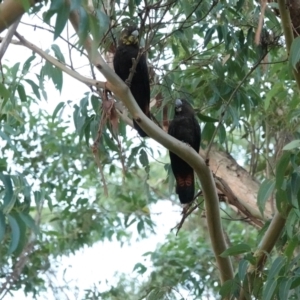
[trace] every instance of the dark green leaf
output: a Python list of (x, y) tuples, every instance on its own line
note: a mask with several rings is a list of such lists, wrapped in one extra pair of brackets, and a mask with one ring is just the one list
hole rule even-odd
[(65, 60), (63, 55), (58, 45), (54, 44), (51, 47), (55, 54), (55, 56), (60, 62), (65, 63)]
[(212, 137), (215, 130), (215, 125), (212, 123), (206, 123), (203, 129), (202, 134), (202, 142), (205, 142), (203, 143), (208, 144), (211, 140)]
[(5, 98), (3, 99), (8, 99), (10, 95), (10, 93), (2, 83), (0, 81), (0, 97)]
[(203, 49), (204, 48), (205, 48), (210, 41), (214, 32), (215, 32), (215, 28), (213, 25), (213, 27), (208, 29), (205, 36), (204, 41)]
[(31, 62), (37, 57), (34, 54), (31, 56), (24, 62), (22, 72), (23, 75), (27, 74), (28, 70), (29, 71), (31, 64)]
[(277, 189), (281, 189), (285, 174), (286, 169), (290, 161), (290, 153), (288, 152), (284, 152), (276, 166), (276, 187)]
[(64, 1), (62, 1), (62, 3), (58, 10), (57, 11), (57, 15), (55, 27), (54, 34), (54, 40), (61, 34), (68, 20), (69, 15), (70, 11), (70, 6)]
[(275, 291), (277, 285), (277, 281), (273, 279), (271, 280), (266, 282), (263, 292), (262, 297), (262, 299), (266, 300), (270, 300), (273, 299), (273, 295)]
[(229, 280), (225, 282), (222, 286), (219, 291), (220, 296), (221, 294), (222, 299), (227, 297), (228, 296), (232, 295), (232, 293), (236, 287), (237, 283), (236, 283), (235, 279), (231, 279), (233, 280)]
[(134, 267), (133, 271), (138, 270), (136, 271), (140, 274), (144, 274), (147, 270), (147, 269), (143, 264), (139, 263), (137, 263)]
[(265, 205), (267, 201), (270, 197), (275, 187), (275, 183), (273, 179), (266, 179), (261, 185), (258, 192), (257, 200), (259, 209), (263, 216), (264, 213)]
[(39, 90), (39, 86), (34, 82), (32, 80), (26, 79), (25, 81), (30, 85), (32, 89), (34, 94), (35, 94), (36, 98), (40, 100), (41, 98)]
[(27, 226), (29, 228), (34, 231), (35, 234), (38, 234), (39, 232), (39, 230), (35, 223), (35, 222), (32, 217), (28, 214), (22, 213), (22, 211), (19, 215), (20, 217), (24, 222)]
[(283, 150), (291, 150), (296, 149), (294, 148), (300, 149), (300, 140), (295, 140), (289, 143), (283, 147)]
[(238, 275), (240, 280), (242, 281), (244, 280), (246, 273), (247, 275), (248, 261), (243, 259), (242, 259), (239, 264), (238, 271)]
[(226, 257), (236, 255), (243, 253), (249, 252), (251, 251), (251, 247), (247, 244), (245, 244), (241, 243), (241, 244), (236, 245), (229, 248), (223, 252), (220, 256), (222, 257)]
[(0, 244), (3, 239), (6, 231), (6, 227), (5, 216), (1, 210), (0, 213)]
[(225, 127), (221, 124), (218, 130), (219, 142), (221, 144), (223, 144), (225, 142), (226, 138), (226, 132)]
[(7, 215), (7, 216), (11, 230), (11, 240), (8, 253), (10, 254), (14, 252), (17, 248), (20, 240), (20, 230), (19, 225), (15, 218), (11, 215)]
[(283, 267), (284, 267), (285, 259), (282, 257), (277, 257), (274, 261), (272, 265), (268, 274), (268, 277), (266, 281), (275, 279), (275, 278)]
[(0, 173), (0, 179), (3, 183), (5, 188), (4, 203), (4, 207), (10, 203), (13, 196), (13, 189), (11, 179), (12, 178), (8, 175), (4, 175), (3, 173)]
[(288, 299), (288, 297), (293, 280), (293, 278), (283, 278), (280, 283), (279, 286), (279, 300), (284, 300)]
[(65, 104), (64, 102), (60, 102), (56, 107), (54, 110), (53, 114), (52, 115), (52, 120), (53, 122), (56, 117), (58, 113), (65, 105)]
[(296, 66), (300, 59), (300, 37), (296, 37), (293, 41), (291, 47), (289, 59), (289, 61), (293, 69), (297, 70)]
[(27, 100), (27, 98), (25, 90), (23, 85), (19, 84), (17, 88), (18, 92), (21, 102), (26, 102)]
[(219, 121), (218, 119), (203, 115), (204, 114), (199, 113), (196, 115), (200, 118), (199, 119), (205, 122), (212, 122), (214, 123)]

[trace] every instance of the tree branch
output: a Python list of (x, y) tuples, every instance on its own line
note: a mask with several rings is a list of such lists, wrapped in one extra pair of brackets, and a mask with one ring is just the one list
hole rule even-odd
[[(290, 55), (290, 51), (293, 40), (294, 40), (293, 33), (292, 25), (288, 6), (285, 0), (278, 0), (278, 6), (280, 13), (281, 18), (281, 22), (285, 37), (287, 51), (288, 53), (288, 58)], [(294, 78), (295, 78), (298, 88), (299, 90), (300, 88), (300, 72), (297, 72), (294, 68), (293, 70)]]
[[(226, 246), (221, 223), (219, 205), (219, 201), (212, 173), (198, 153), (189, 146), (172, 137), (166, 133), (155, 124), (142, 112), (132, 95), (129, 88), (109, 67), (102, 58), (98, 51), (92, 50), (92, 40), (88, 36), (84, 43), (84, 47), (88, 53), (90, 60), (105, 77), (108, 81), (107, 86), (124, 104), (132, 115), (134, 119), (145, 132), (152, 138), (183, 159), (194, 168), (201, 182), (203, 189), (203, 193), (205, 201), (208, 228), (211, 239), (212, 245), (220, 274), (220, 278), (222, 283), (233, 278), (233, 271), (231, 261), (229, 257), (224, 258), (219, 255), (226, 250)], [(75, 11), (70, 12), (70, 20), (77, 34), (80, 21), (78, 13)]]
[(14, 23), (10, 26), (6, 35), (3, 39), (1, 43), (0, 50), (0, 61), (1, 61), (9, 45), (16, 30), (18, 26), (21, 19), (21, 17), (19, 17), (16, 21), (15, 23)]
[(97, 88), (105, 88), (105, 83), (100, 81), (94, 80), (83, 76), (76, 72), (72, 70), (56, 59), (28, 41), (17, 32), (15, 34), (22, 44), (23, 45), (38, 54), (47, 61), (58, 68), (62, 71), (74, 78), (90, 87), (90, 86), (94, 86)]
[[(15, 22), (23, 15), (25, 11), (23, 2), (19, 0), (4, 0), (0, 5), (0, 33), (9, 27)], [(33, 6), (40, 1), (29, 0), (28, 3), (29, 1), (30, 6)]]

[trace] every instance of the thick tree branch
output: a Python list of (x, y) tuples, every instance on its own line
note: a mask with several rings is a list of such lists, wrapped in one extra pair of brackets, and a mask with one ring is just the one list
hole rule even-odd
[[(233, 271), (231, 261), (229, 257), (224, 258), (219, 255), (226, 250), (226, 246), (221, 223), (219, 205), (219, 201), (212, 173), (198, 153), (189, 146), (172, 137), (166, 133), (156, 125), (142, 112), (132, 95), (129, 88), (111, 69), (105, 62), (98, 51), (92, 50), (92, 40), (88, 37), (84, 44), (86, 51), (87, 51), (91, 61), (106, 78), (108, 81), (107, 86), (124, 104), (132, 115), (135, 120), (148, 135), (161, 144), (179, 156), (192, 166), (200, 179), (202, 185), (206, 208), (207, 222), (213, 248), (220, 273), (221, 283), (233, 278)], [(80, 21), (78, 13), (75, 11), (70, 12), (70, 20), (76, 32), (78, 32), (78, 28)]]
[[(0, 5), (0, 33), (9, 27), (21, 17), (24, 13), (25, 12), (24, 5), (21, 0), (4, 0)], [(31, 6), (34, 6), (37, 2), (41, 2), (39, 1), (30, 0), (28, 1)]]
[(16, 32), (15, 34), (16, 36), (24, 46), (30, 49), (41, 56), (43, 58), (67, 74), (83, 83), (89, 86), (94, 86), (98, 88), (105, 88), (105, 83), (100, 81), (94, 80), (83, 76), (76, 72), (72, 70), (56, 59), (28, 41), (18, 33)]
[[(274, 216), (257, 250), (255, 255), (257, 259), (256, 264), (255, 266), (251, 266), (250, 271), (253, 267), (255, 269), (262, 270), (268, 255), (272, 250), (274, 248), (275, 244), (281, 235), (281, 234), (286, 222), (286, 218), (288, 214), (288, 212), (285, 218), (277, 211)], [(288, 211), (289, 212), (291, 208), (289, 208)]]
[[(238, 165), (238, 164), (230, 154), (221, 151), (215, 147), (212, 147), (210, 153), (209, 167), (213, 172), (216, 176), (220, 177), (225, 180), (237, 199), (240, 203), (251, 215), (251, 219), (254, 218), (263, 221), (265, 221), (272, 218), (272, 208), (270, 202), (267, 202), (265, 208), (263, 217), (257, 206), (257, 194), (260, 186), (259, 182), (255, 181), (249, 173), (245, 169)], [(206, 154), (204, 150), (201, 149), (200, 154), (204, 159)], [(233, 205), (233, 203), (229, 203)]]
[[(292, 25), (290, 15), (289, 8), (285, 0), (278, 0), (278, 6), (280, 13), (281, 18), (281, 22), (283, 29), (285, 37), (287, 51), (288, 53), (288, 58), (290, 55), (290, 51), (293, 40), (294, 39)], [(300, 72), (298, 72), (294, 69), (293, 68), (293, 73), (296, 81), (297, 83), (298, 89), (300, 89)]]
[(16, 30), (19, 24), (21, 17), (17, 19), (17, 21), (10, 26), (6, 35), (1, 42), (0, 49), (0, 61), (1, 61), (9, 45)]

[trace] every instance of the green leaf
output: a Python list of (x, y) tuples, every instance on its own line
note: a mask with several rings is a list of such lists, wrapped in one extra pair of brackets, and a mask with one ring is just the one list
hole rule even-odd
[(8, 99), (10, 95), (9, 89), (8, 91), (5, 86), (0, 82), (0, 97), (6, 99)]
[(214, 123), (219, 121), (218, 119), (203, 115), (204, 114), (199, 113), (196, 115), (200, 118), (199, 119), (205, 122), (212, 122)]
[(204, 48), (205, 48), (211, 39), (214, 32), (215, 32), (215, 28), (213, 25), (213, 27), (208, 29), (205, 36), (204, 41), (203, 49)]
[(54, 40), (61, 34), (68, 20), (70, 9), (69, 5), (64, 1), (63, 0), (60, 7), (57, 11), (57, 16), (55, 25), (54, 36)]
[(134, 267), (133, 271), (138, 270), (136, 271), (140, 274), (144, 274), (147, 270), (147, 269), (143, 264), (139, 263), (137, 263)]
[(284, 254), (287, 258), (289, 261), (292, 257), (295, 249), (298, 245), (298, 238), (296, 237), (294, 237), (290, 240), (289, 240), (284, 252)]
[(35, 222), (32, 217), (28, 214), (22, 213), (23, 212), (19, 213), (19, 215), (20, 217), (27, 226), (29, 228), (37, 235), (39, 232), (39, 230), (35, 223)]
[(203, 129), (202, 134), (202, 142), (203, 142), (207, 145), (208, 145), (212, 137), (215, 130), (215, 125), (212, 123), (206, 123)]
[(267, 201), (270, 197), (275, 187), (275, 183), (273, 179), (266, 179), (261, 185), (258, 192), (257, 199), (258, 206), (261, 213), (264, 214), (264, 209)]
[(143, 233), (144, 227), (144, 223), (141, 219), (137, 224), (137, 229), (139, 234), (141, 235)]
[(30, 68), (31, 64), (31, 62), (37, 57), (34, 54), (31, 56), (24, 62), (22, 72), (23, 75), (27, 74)]
[(293, 278), (283, 278), (280, 283), (279, 286), (279, 300), (284, 300), (288, 299), (288, 297), (291, 287), (293, 280)]
[(148, 155), (147, 154), (144, 149), (141, 149), (140, 153), (139, 154), (139, 158), (140, 162), (143, 166), (144, 167), (148, 167), (149, 165)]
[(284, 266), (285, 262), (285, 259), (282, 257), (277, 257), (274, 261), (270, 269), (268, 274), (268, 278), (267, 281), (270, 280), (274, 280), (277, 276), (280, 271)]
[(51, 47), (54, 52), (55, 56), (60, 62), (65, 63), (65, 59), (58, 45), (54, 44), (52, 45), (51, 46)]
[(128, 0), (129, 13), (130, 17), (134, 17), (133, 16), (135, 9), (135, 0)]
[(218, 130), (219, 141), (220, 145), (224, 143), (226, 139), (226, 131), (224, 126), (222, 125), (224, 124), (221, 124)]
[(7, 142), (12, 149), (13, 150), (17, 152), (17, 150), (15, 146), (12, 142), (12, 141), (8, 135), (4, 132), (0, 130), (0, 138), (1, 136), (3, 140)]
[(9, 175), (5, 175), (2, 173), (0, 173), (0, 179), (3, 183), (5, 188), (5, 194), (3, 200), (4, 201), (3, 206), (4, 207), (10, 203), (13, 196), (13, 189), (12, 185), (11, 178)]
[(276, 166), (276, 188), (281, 190), (283, 182), (285, 174), (286, 169), (290, 161), (290, 153), (288, 152), (283, 152), (283, 154), (280, 159)]
[(5, 216), (1, 210), (0, 213), (0, 244), (3, 239), (6, 231), (6, 229)]
[(296, 37), (293, 41), (291, 47), (289, 59), (289, 61), (293, 69), (297, 70), (296, 66), (300, 59), (300, 37)]
[(235, 245), (225, 250), (220, 256), (222, 257), (226, 257), (236, 255), (243, 253), (249, 252), (251, 251), (251, 247), (247, 244), (241, 243), (242, 244)]
[(219, 291), (219, 293), (222, 298), (222, 299), (228, 296), (233, 294), (234, 291), (237, 287), (237, 283), (235, 279), (231, 279), (233, 280), (229, 280), (224, 283), (223, 284), (221, 287)]
[(294, 289), (300, 285), (300, 277), (296, 277), (292, 282), (291, 289)]
[(243, 281), (247, 273), (248, 263), (248, 261), (244, 259), (242, 259), (239, 264), (238, 271), (238, 276), (241, 281)]
[(32, 89), (34, 94), (35, 94), (36, 98), (40, 100), (41, 98), (39, 90), (39, 86), (34, 82), (32, 80), (26, 79), (25, 81), (30, 85)]
[(60, 102), (56, 107), (54, 110), (53, 114), (52, 115), (52, 123), (56, 117), (58, 113), (65, 105), (65, 104), (64, 102)]
[(296, 148), (300, 149), (300, 140), (295, 140), (289, 143), (283, 147), (283, 150), (292, 150)]
[(27, 238), (26, 234), (27, 228), (24, 222), (20, 217), (19, 213), (15, 213), (15, 212), (12, 214), (18, 224), (19, 230), (20, 230), (20, 234), (19, 241), (17, 247), (14, 252), (15, 255), (17, 256), (21, 253), (24, 248), (26, 244)]
[(100, 102), (100, 98), (94, 95), (92, 95), (91, 98), (91, 103), (94, 110), (96, 114), (99, 114), (101, 101)]
[(17, 248), (20, 240), (20, 230), (19, 225), (15, 218), (11, 215), (7, 215), (7, 216), (11, 230), (11, 240), (9, 248), (8, 253), (9, 254), (13, 253)]
[(27, 102), (27, 98), (25, 90), (23, 85), (19, 84), (17, 88), (18, 92), (21, 102)]
[(277, 285), (277, 281), (275, 280), (269, 280), (271, 281), (267, 281), (267, 283), (266, 283), (263, 291), (262, 298), (260, 299), (269, 300), (273, 299), (273, 295), (275, 291)]
[(56, 67), (52, 67), (51, 76), (51, 78), (57, 90), (59, 90), (61, 93), (63, 82), (63, 75), (62, 71), (58, 68)]

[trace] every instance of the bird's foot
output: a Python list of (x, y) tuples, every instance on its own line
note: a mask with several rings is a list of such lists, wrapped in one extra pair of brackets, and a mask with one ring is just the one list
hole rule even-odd
[(126, 78), (125, 83), (130, 89), (131, 85), (131, 80), (127, 79)]

